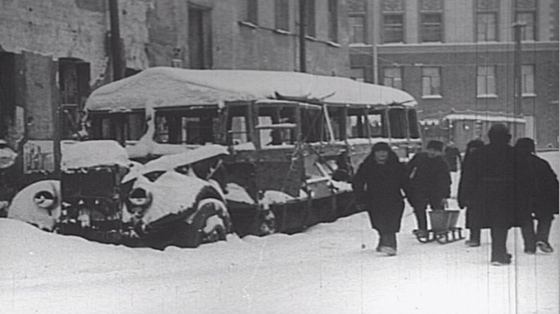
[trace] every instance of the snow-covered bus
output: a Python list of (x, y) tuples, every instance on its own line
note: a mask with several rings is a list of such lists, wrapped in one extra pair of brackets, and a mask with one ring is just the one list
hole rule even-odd
[[(377, 141), (389, 142), (403, 159), (421, 147), (414, 97), (402, 91), (382, 86), (357, 82), (347, 78), (331, 77), (289, 72), (233, 70), (193, 70), (159, 67), (148, 69), (128, 78), (103, 86), (92, 93), (85, 105), (89, 140), (116, 140), (124, 147), (129, 159), (138, 162), (133, 179), (122, 178), (118, 194), (124, 198), (118, 205), (135, 215), (120, 215), (134, 220), (135, 230), (162, 230), (150, 227), (160, 221), (197, 222), (198, 241), (186, 241), (187, 246), (196, 246), (205, 240), (224, 239), (223, 233), (216, 235), (213, 226), (228, 231), (231, 223), (232, 230), (241, 236), (249, 234), (262, 235), (277, 232), (294, 233), (319, 222), (332, 221), (355, 211), (349, 179)], [(221, 209), (198, 215), (198, 203), (207, 204), (207, 197), (194, 197), (180, 210), (181, 189), (196, 196), (202, 194), (186, 186), (172, 187), (178, 193), (162, 193), (158, 177), (165, 177), (165, 185), (182, 180), (170, 180), (169, 172), (190, 175), (212, 183), (199, 185), (212, 191), (212, 207), (226, 208), (227, 214)], [(65, 185), (88, 184), (87, 180), (62, 180), (62, 198), (65, 199)], [(223, 153), (216, 153), (216, 149), (205, 149), (212, 154), (206, 158), (199, 156), (205, 147), (224, 147)], [(86, 203), (74, 192), (72, 204)], [(167, 167), (152, 169), (160, 158)], [(189, 215), (177, 215), (192, 209)], [(169, 228), (180, 233), (177, 226)], [(170, 198), (166, 202), (156, 198)]]

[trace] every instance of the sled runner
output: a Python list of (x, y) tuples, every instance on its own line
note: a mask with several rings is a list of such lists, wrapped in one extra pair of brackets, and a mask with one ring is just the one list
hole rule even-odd
[(465, 238), (462, 234), (462, 228), (456, 226), (460, 211), (458, 210), (436, 210), (429, 212), (429, 215), (432, 229), (424, 231), (418, 230), (414, 230), (413, 232), (419, 242), (423, 243), (427, 243), (435, 241), (439, 242), (440, 244), (444, 244), (456, 241)]

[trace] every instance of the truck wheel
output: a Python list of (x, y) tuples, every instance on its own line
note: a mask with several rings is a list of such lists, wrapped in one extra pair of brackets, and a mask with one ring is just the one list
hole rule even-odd
[(226, 240), (226, 236), (231, 230), (231, 221), (225, 204), (219, 200), (210, 198), (199, 201), (195, 215), (191, 223), (184, 222), (184, 228), (177, 234), (177, 238), (175, 242), (177, 246), (182, 247), (195, 248), (204, 243), (209, 243)]

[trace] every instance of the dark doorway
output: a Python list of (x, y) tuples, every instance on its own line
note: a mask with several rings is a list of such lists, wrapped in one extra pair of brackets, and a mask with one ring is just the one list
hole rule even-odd
[(189, 59), (189, 68), (196, 69), (208, 69), (212, 67), (212, 54), (211, 31), (210, 10), (206, 8), (191, 6), (189, 7), (188, 20), (189, 22), (188, 27), (189, 37), (188, 41)]
[(6, 139), (8, 126), (13, 118), (14, 118), (16, 102), (15, 69), (15, 54), (12, 53), (0, 52), (0, 139)]
[(89, 95), (90, 91), (89, 80), (90, 82), (90, 64), (79, 59), (71, 58), (61, 58), (58, 62), (58, 69), (61, 106), (62, 106), (61, 129), (62, 139), (70, 139), (80, 130), (80, 116), (86, 99)]

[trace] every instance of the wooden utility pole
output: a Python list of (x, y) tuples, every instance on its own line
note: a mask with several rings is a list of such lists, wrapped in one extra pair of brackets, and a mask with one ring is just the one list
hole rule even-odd
[(300, 72), (306, 73), (306, 67), (306, 0), (299, 0), (299, 58)]
[(121, 79), (123, 75), (123, 67), (121, 58), (122, 54), (121, 49), (120, 34), (119, 17), (118, 0), (108, 0), (109, 4), (110, 22), (110, 32), (111, 54), (113, 69), (113, 81)]
[[(526, 25), (525, 23), (517, 22), (513, 24), (514, 32), (515, 45), (514, 52), (514, 108), (513, 106), (514, 119), (518, 118), (518, 117), (523, 115), (522, 92), (522, 46), (521, 48), (522, 33), (523, 29)], [(516, 122), (512, 123), (513, 127), (513, 140), (516, 141), (518, 134), (518, 126)]]
[(523, 114), (522, 99), (522, 50), (521, 43), (523, 27), (527, 25), (524, 23), (517, 22), (513, 24), (514, 32), (515, 45), (514, 52), (514, 112), (515, 117)]

